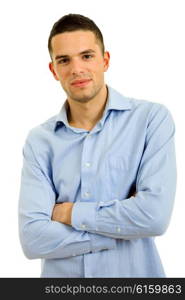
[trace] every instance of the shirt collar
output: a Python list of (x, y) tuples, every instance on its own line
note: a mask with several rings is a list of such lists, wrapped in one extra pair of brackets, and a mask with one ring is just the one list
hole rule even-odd
[[(111, 87), (109, 86), (107, 86), (108, 90), (108, 96), (107, 101), (101, 122), (103, 124), (109, 110), (130, 110), (131, 108), (131, 104), (128, 98), (127, 98), (121, 94)], [(60, 126), (63, 124), (68, 127), (69, 127), (69, 125), (67, 117), (67, 113), (68, 103), (66, 99), (58, 115), (56, 116), (56, 120), (54, 126), (54, 130), (55, 130)]]
[(107, 86), (108, 90), (108, 95), (107, 104), (105, 108), (105, 112), (107, 110), (130, 110), (131, 108), (131, 104), (128, 98), (127, 98), (111, 87), (109, 86)]

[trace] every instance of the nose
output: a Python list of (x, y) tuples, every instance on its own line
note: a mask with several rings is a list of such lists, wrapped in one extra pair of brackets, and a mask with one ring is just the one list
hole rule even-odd
[(70, 70), (72, 75), (77, 75), (82, 74), (84, 73), (83, 62), (81, 61), (77, 58), (78, 59), (73, 59), (71, 62), (71, 70)]

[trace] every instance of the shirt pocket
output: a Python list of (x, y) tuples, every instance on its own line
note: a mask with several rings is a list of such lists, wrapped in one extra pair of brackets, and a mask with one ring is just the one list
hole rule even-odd
[(126, 196), (128, 192), (128, 183), (129, 185), (128, 178), (128, 174), (129, 170), (128, 165), (128, 158), (126, 155), (125, 157), (121, 156), (108, 156), (105, 163), (106, 178), (109, 189), (109, 195), (114, 198), (118, 198)]
[(116, 157), (110, 156), (112, 157), (108, 157), (107, 162), (107, 167), (110, 169), (114, 169), (122, 171), (124, 171), (128, 170), (128, 159), (127, 157), (117, 156)]

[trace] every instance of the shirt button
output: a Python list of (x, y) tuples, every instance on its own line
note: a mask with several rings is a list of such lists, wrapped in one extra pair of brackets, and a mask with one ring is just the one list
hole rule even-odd
[(89, 197), (90, 195), (90, 193), (89, 192), (85, 192), (84, 195), (85, 197)]
[(117, 232), (120, 232), (121, 231), (120, 227), (117, 227)]
[(87, 162), (85, 164), (86, 167), (90, 167), (91, 165), (91, 163)]
[(86, 225), (85, 224), (81, 224), (81, 228), (85, 229), (86, 227)]

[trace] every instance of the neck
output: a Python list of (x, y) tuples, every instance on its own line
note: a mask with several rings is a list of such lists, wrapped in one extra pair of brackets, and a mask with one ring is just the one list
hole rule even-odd
[(82, 103), (69, 99), (68, 100), (68, 113), (67, 111), (68, 117), (68, 121), (70, 125), (70, 126), (87, 129), (87, 130), (91, 130), (95, 125), (101, 118), (103, 114), (105, 107), (107, 99), (107, 89), (105, 84), (102, 89), (98, 95), (90, 101), (86, 103)]

